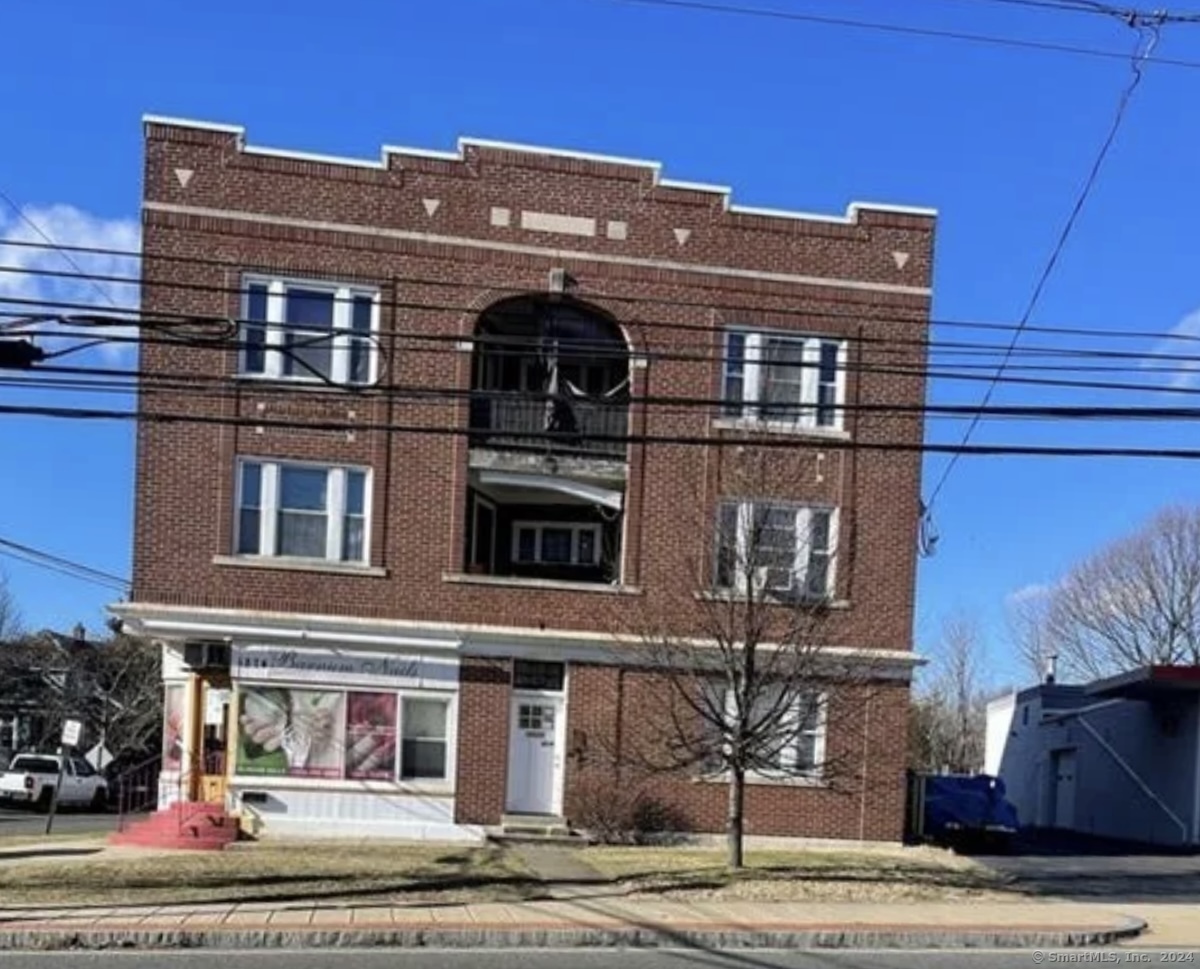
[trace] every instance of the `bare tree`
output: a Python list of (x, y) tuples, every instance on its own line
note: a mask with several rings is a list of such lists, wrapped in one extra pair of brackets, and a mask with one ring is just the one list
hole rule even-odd
[(945, 620), (934, 657), (934, 666), (925, 685), (919, 688), (912, 707), (910, 730), (910, 754), (912, 766), (919, 770), (970, 773), (980, 770), (983, 761), (986, 724), (986, 696), (983, 678), (986, 663), (982, 638), (976, 621), (960, 614)]
[(149, 643), (135, 637), (118, 635), (108, 641), (100, 643), (77, 657), (79, 684), (76, 694), (81, 713), (86, 717), (90, 734), (119, 760), (145, 756), (157, 749), (162, 720), (161, 653)]
[(15, 597), (12, 592), (6, 575), (0, 572), (0, 645), (9, 642), (20, 637), (23, 632), (22, 618)]
[(1165, 509), (1134, 533), (1111, 544), (1079, 563), (1048, 591), (1043, 600), (1026, 603), (1017, 616), (1021, 650), (1030, 663), (1044, 673), (1048, 656), (1056, 655), (1060, 675), (1066, 679), (1084, 680), (1100, 678), (1148, 665), (1200, 665), (1200, 507)]
[[(1041, 681), (1048, 671), (1053, 660), (1057, 669), (1057, 650), (1049, 633), (1048, 616), (1053, 590), (1048, 587), (1033, 589), (1009, 603), (1007, 611), (1007, 624), (1010, 641), (1014, 643), (1030, 677), (1035, 681)], [(1071, 675), (1070, 664), (1064, 663), (1060, 671)], [(1076, 674), (1083, 678), (1090, 678), (1085, 674)]]
[[(622, 660), (640, 666), (643, 692), (637, 707), (646, 740), (628, 743), (621, 757), (653, 776), (686, 774), (728, 783), (726, 826), (728, 866), (743, 867), (747, 779), (756, 775), (781, 780), (811, 779), (833, 789), (843, 780), (861, 781), (862, 753), (825, 745), (839, 721), (853, 721), (861, 731), (862, 710), (879, 670), (861, 657), (830, 645), (836, 582), (838, 518), (834, 509), (756, 497), (794, 493), (797, 467), (777, 452), (767, 456), (729, 458), (720, 494), (757, 496), (753, 499), (695, 500), (695, 553), (683, 555), (687, 577), (654, 607), (648, 607), (636, 644), (621, 647)], [(690, 630), (681, 633), (681, 616), (690, 617)]]

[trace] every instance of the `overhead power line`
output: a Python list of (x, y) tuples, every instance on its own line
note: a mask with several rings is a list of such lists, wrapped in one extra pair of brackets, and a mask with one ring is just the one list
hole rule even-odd
[(129, 581), (114, 574), (8, 539), (0, 538), (0, 553), (21, 561), (73, 578), (123, 591), (130, 585)]
[[(1026, 307), (1011, 338), (1010, 345), (983, 396), (981, 407), (987, 407), (1023, 332), (1028, 325), (1083, 210), (1097, 182), (1099, 175), (1124, 121), (1130, 103), (1144, 76), (1144, 66), (1157, 44), (1159, 33), (1157, 26), (1147, 26), (1139, 21), (1134, 25), (1138, 31), (1138, 41), (1130, 60), (1131, 75), (1119, 98), (1111, 123), (1064, 224), (1059, 233), (1049, 257), (1038, 278)], [(931, 510), (955, 467), (962, 451), (951, 456), (931, 493), (926, 509)], [(980, 422), (977, 415), (964, 431), (961, 444), (967, 445)]]
[[(1200, 419), (1200, 406), (1122, 405), (1116, 406), (1031, 404), (1027, 405), (990, 405), (983, 417), (1009, 420), (1112, 421), (1174, 421), (1191, 422)], [(384, 389), (374, 400), (457, 408), (465, 401), (512, 401), (513, 392), (401, 387)], [(144, 399), (149, 402), (185, 398), (191, 403), (219, 403), (245, 399), (244, 391), (233, 384), (199, 384), (174, 379), (142, 386)], [(846, 414), (892, 416), (902, 415), (960, 419), (980, 412), (978, 404), (916, 404), (903, 402), (884, 401), (873, 403), (848, 403), (832, 407), (834, 411)], [(688, 415), (698, 410), (708, 410), (718, 419), (729, 402), (715, 398), (675, 398), (635, 395), (612, 408), (642, 405), (652, 409), (655, 417)], [(15, 389), (131, 393), (137, 386), (85, 378), (54, 377), (37, 380), (0, 380), (0, 386)], [(539, 403), (541, 395), (533, 393), (526, 396), (531, 403)], [(1200, 395), (1200, 388), (1188, 388), (1191, 395)], [(797, 405), (794, 410), (805, 410), (805, 406)]]
[[(471, 428), (421, 424), (282, 419), (262, 416), (240, 417), (159, 411), (0, 405), (0, 415), (16, 415), (87, 421), (144, 421), (148, 423), (205, 425), (225, 427), (269, 427), (289, 430), (370, 433), (394, 433), (453, 438), (469, 437), (479, 433)], [(1193, 460), (1200, 459), (1200, 449), (1170, 448), (1065, 447), (1034, 445), (970, 445), (884, 441), (844, 438), (830, 435), (807, 443), (820, 450), (925, 453), (964, 453), (974, 455), (1064, 457), (1115, 457)], [(588, 434), (589, 441), (614, 444), (725, 448), (743, 448), (795, 450), (798, 444), (790, 435), (754, 434), (747, 432), (717, 436), (656, 434)], [(523, 432), (520, 436), (543, 444), (532, 444), (524, 449), (534, 453), (545, 453), (546, 445), (562, 439), (560, 434)]]
[[(884, 346), (870, 351), (881, 358), (865, 362), (853, 353), (837, 370), (849, 374), (875, 374), (959, 382), (1000, 383), (1075, 390), (1104, 390), (1188, 394), (1200, 392), (1181, 381), (1166, 385), (1125, 381), (1028, 376), (1013, 376), (1011, 371), (1086, 374), (1101, 372), (1129, 372), (1128, 366), (1008, 364), (1009, 375), (996, 378), (994, 363), (960, 363), (940, 365), (922, 359), (904, 363), (915, 354)], [(139, 372), (122, 368), (75, 368), (48, 363), (25, 373), (87, 375), (118, 379), (138, 379), (145, 385), (176, 379), (187, 381), (197, 377), (189, 373)], [(416, 335), (398, 349), (405, 356), (459, 354), (457, 338), (444, 335)], [(657, 350), (638, 355), (649, 361), (698, 363), (713, 366), (729, 358), (725, 352), (686, 350)], [(1162, 355), (1150, 358), (1178, 362), (1179, 367), (1138, 367), (1145, 374), (1200, 375), (1200, 363), (1188, 356)], [(379, 381), (372, 384), (344, 384), (320, 374), (320, 381), (349, 395), (367, 395), (380, 391), (394, 391), (404, 385)], [(479, 339), (487, 352), (498, 357), (527, 355), (528, 348), (498, 346)], [(209, 349), (226, 354), (246, 347), (241, 340), (223, 344), (203, 344)], [(251, 386), (239, 374), (227, 373), (210, 378), (245, 387)], [(179, 342), (173, 339), (113, 337), (114, 342), (144, 343)], [(1057, 357), (1054, 350), (1025, 349), (1028, 358)], [(802, 361), (787, 365), (798, 370), (818, 368), (818, 362)], [(294, 356), (290, 347), (278, 347), (269, 351)], [(431, 342), (433, 346), (420, 346), (420, 341)], [(288, 381), (289, 386), (304, 386)], [(59, 351), (60, 357), (70, 351)]]
[[(791, 316), (798, 320), (833, 321), (861, 325), (895, 324), (926, 328), (961, 328), (1009, 333), (1019, 328), (1022, 332), (1093, 339), (1128, 339), (1189, 342), (1200, 341), (1200, 336), (1152, 330), (1039, 325), (926, 316), (916, 309), (906, 313), (894, 305), (850, 303), (851, 309), (844, 312), (816, 309), (793, 309), (777, 304), (788, 302), (785, 296), (754, 294), (764, 301), (759, 306), (779, 316)], [(745, 303), (644, 297), (590, 289), (579, 296), (582, 302), (594, 301), (736, 313), (746, 311)], [(515, 296), (533, 296), (528, 287), (445, 281), (412, 276), (397, 276), (382, 282), (385, 287), (427, 287), (457, 290), (493, 290)], [(384, 304), (387, 309), (482, 315), (483, 309), (470, 302), (448, 302), (423, 299), (391, 297)], [(621, 323), (648, 331), (696, 332), (710, 337), (718, 330), (735, 324), (688, 323), (632, 316), (622, 318)], [(147, 278), (139, 280), (148, 286), (191, 293), (245, 297), (249, 288), (244, 284), (219, 285)], [(42, 299), (0, 296), (0, 306), (24, 307), (89, 314), (104, 310), (95, 304), (62, 299)], [(201, 321), (215, 328), (224, 323), (260, 322), (227, 317), (202, 317), (176, 311), (155, 311), (151, 317), (156, 320), (177, 320), (177, 330), (190, 321)], [(0, 272), (60, 278), (77, 278), (76, 274), (0, 265)], [(28, 311), (0, 309), (0, 318), (9, 317), (9, 324), (0, 323), (0, 330), (22, 325)], [(977, 342), (953, 344), (945, 340), (921, 337), (918, 342), (930, 346), (985, 346)], [(126, 283), (139, 283), (138, 277), (88, 274), (87, 278)], [(139, 321), (122, 317), (111, 320), (112, 325), (128, 326)], [(410, 336), (414, 333), (391, 329), (382, 335)], [(215, 264), (227, 269), (234, 265), (220, 260)], [(838, 303), (842, 301), (832, 298), (821, 302)], [(872, 340), (868, 334), (853, 339)], [(889, 336), (887, 342), (898, 342)]]
[[(48, 247), (54, 249), (77, 273), (86, 276), (85, 272), (67, 249), (59, 245), (39, 224), (4, 191), (0, 188), (0, 200), (4, 201), (21, 220), (43, 239)], [(110, 295), (100, 287), (96, 281), (92, 279), (91, 284), (93, 288), (108, 305), (116, 309), (120, 309)], [(5, 242), (0, 242), (0, 248), (11, 243)]]
[(1094, 0), (974, 0), (978, 3), (1040, 9), (1055, 12), (1079, 13), (1107, 17), (1130, 26), (1146, 24), (1194, 23), (1200, 15), (1171, 13), (1165, 10), (1148, 10), (1105, 3)]
[[(724, 281), (711, 298), (699, 299), (652, 297), (589, 288), (580, 298), (614, 303), (737, 312), (746, 309), (743, 303), (723, 301), (716, 294), (748, 293), (771, 304), (771, 313), (802, 318), (870, 323), (897, 323), (943, 328), (959, 328), (1009, 332), (1018, 327), (1020, 321), (1004, 322), (928, 316), (915, 309), (903, 315), (895, 305), (853, 303), (849, 312), (778, 307), (774, 304), (788, 297), (728, 287)], [(246, 296), (247, 286), (192, 283), (157, 277), (68, 273), (38, 268), (0, 265), (0, 273), (28, 274), (52, 278), (87, 279), (189, 292)], [(1108, 338), (1200, 340), (1199, 336), (1148, 330), (1115, 330), (1097, 327), (1025, 324), (1023, 332), (1052, 335)], [(486, 280), (470, 283), (403, 274), (381, 282), (391, 285), (418, 286), (453, 290), (472, 289), (521, 296), (531, 295), (529, 288)], [(89, 312), (104, 309), (96, 304), (56, 300), (50, 301), (0, 296), (0, 305), (43, 307)], [(481, 308), (472, 304), (395, 299), (387, 304), (398, 308), (420, 310), (440, 310), (480, 314)], [(153, 262), (176, 262), (244, 272), (244, 266), (231, 260), (196, 257), (154, 255)], [(713, 332), (713, 326), (634, 318), (624, 322), (656, 329)], [(64, 247), (76, 252), (120, 257), (141, 255), (129, 250), (91, 247)], [(194, 315), (156, 311), (157, 318), (195, 319)], [(0, 247), (8, 245), (40, 247), (36, 242), (5, 242)], [(820, 302), (838, 303), (843, 301), (832, 295)], [(0, 310), (0, 317), (24, 315)]]
[[(906, 36), (918, 36), (1016, 49), (1022, 49), (1112, 60), (1128, 60), (1128, 55), (1118, 51), (1046, 41), (875, 21), (870, 21), (732, 4), (706, 0), (601, 0), (610, 3), (614, 2), (686, 11), (701, 12), (813, 24)], [(1155, 63), (1167, 66), (1191, 69), (1200, 68), (1200, 62), (1160, 57)], [(1196, 22), (1177, 18), (1174, 22)]]

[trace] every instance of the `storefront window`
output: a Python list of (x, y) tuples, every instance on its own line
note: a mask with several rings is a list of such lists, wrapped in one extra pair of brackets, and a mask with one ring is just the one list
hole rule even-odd
[(164, 689), (164, 721), (162, 763), (162, 770), (175, 771), (181, 770), (184, 750), (184, 732), (186, 713), (186, 687), (182, 684), (167, 684)]
[(240, 774), (275, 775), (340, 779), (343, 775), (343, 756), (345, 744), (345, 694), (341, 692), (306, 690), (272, 687), (243, 687), (241, 694), (237, 769)]
[(239, 733), (237, 749), (237, 773), (244, 775), (302, 777), (336, 780), (443, 780), (448, 777), (450, 697), (391, 692), (301, 690), (286, 687), (242, 686), (239, 691)]
[(396, 744), (397, 696), (393, 693), (356, 693), (348, 694), (347, 707), (347, 718), (346, 778), (353, 779), (393, 780), (396, 772)]

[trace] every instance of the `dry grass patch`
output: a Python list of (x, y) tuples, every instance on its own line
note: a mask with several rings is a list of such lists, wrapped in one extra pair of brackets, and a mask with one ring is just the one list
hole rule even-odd
[(517, 900), (536, 893), (538, 888), (518, 860), (498, 848), (364, 843), (272, 843), (256, 844), (222, 852), (190, 852), (109, 854), (89, 860), (32, 861), (0, 866), (0, 905), (50, 905), (173, 904), (233, 901), (312, 902), (371, 899), (382, 903), (436, 900), (440, 902)]
[(707, 848), (592, 847), (581, 851), (581, 859), (622, 886), (628, 894), (674, 899), (853, 902), (894, 902), (967, 899), (986, 902), (1015, 897), (1007, 879), (976, 863), (950, 853), (927, 848), (866, 850), (810, 849), (790, 851), (773, 850), (747, 851), (745, 871), (731, 872), (725, 868), (723, 850)]

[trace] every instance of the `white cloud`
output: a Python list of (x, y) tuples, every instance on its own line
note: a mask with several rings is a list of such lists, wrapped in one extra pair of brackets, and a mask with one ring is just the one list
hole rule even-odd
[[(0, 215), (0, 324), (7, 324), (17, 315), (49, 312), (123, 315), (137, 308), (139, 260), (136, 256), (63, 251), (51, 247), (41, 233), (58, 245), (137, 253), (140, 249), (140, 227), (135, 219), (103, 219), (64, 203), (43, 207), (24, 207), (20, 217), (10, 211)], [(101, 347), (110, 360), (128, 357), (132, 343), (111, 343)], [(136, 334), (136, 327), (98, 330), (96, 336), (127, 336)], [(77, 341), (52, 336), (42, 344), (52, 349), (62, 349)], [(53, 334), (55, 327), (45, 327), (43, 332)], [(10, 243), (30, 243), (34, 245), (14, 245)]]
[(1200, 356), (1197, 352), (1200, 347), (1200, 308), (1188, 314), (1169, 331), (1169, 335), (1154, 345), (1152, 353), (1171, 354), (1188, 359), (1166, 361), (1153, 359), (1146, 360), (1143, 366), (1149, 368), (1177, 368), (1178, 372), (1168, 374), (1167, 386), (1173, 389), (1184, 389), (1200, 386)]
[(1006, 600), (1009, 605), (1015, 605), (1043, 599), (1053, 591), (1054, 585), (1042, 583), (1030, 583), (1015, 590), (1006, 596)]

